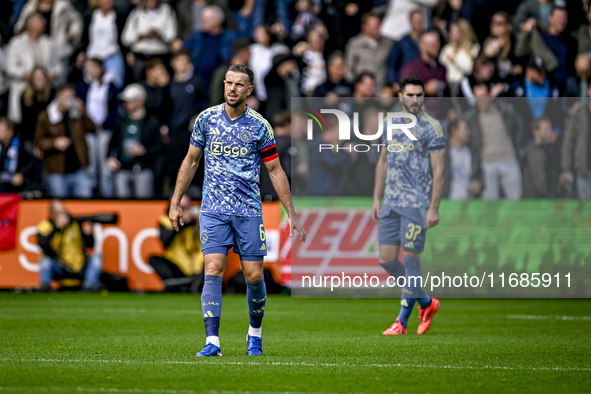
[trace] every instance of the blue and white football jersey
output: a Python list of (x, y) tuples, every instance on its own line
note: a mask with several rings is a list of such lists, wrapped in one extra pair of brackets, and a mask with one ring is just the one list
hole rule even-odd
[(230, 119), (225, 110), (225, 103), (209, 108), (200, 113), (195, 123), (191, 138), (191, 145), (204, 150), (205, 166), (205, 175), (202, 208), (202, 212), (213, 212), (237, 216), (252, 217), (262, 217), (262, 211), (259, 184), (261, 161), (267, 162), (277, 158), (274, 136), (271, 126), (261, 115), (247, 106), (245, 112), (239, 117), (235, 119)]

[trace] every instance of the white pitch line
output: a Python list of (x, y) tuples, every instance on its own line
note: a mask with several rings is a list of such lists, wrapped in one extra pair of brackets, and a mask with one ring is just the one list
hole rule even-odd
[[(285, 391), (271, 391), (215, 390), (203, 390), (181, 389), (177, 390), (173, 389), (141, 389), (137, 388), (129, 389), (124, 389), (101, 387), (73, 387), (69, 388), (65, 387), (37, 387), (33, 388), (27, 387), (4, 387), (0, 386), (0, 392), (4, 391), (9, 392), (20, 391), (31, 392), (29, 391), (48, 392), (89, 392), (112, 393), (118, 393), (173, 394), (194, 394), (198, 393), (205, 394), (338, 394), (336, 393), (325, 393)], [(351, 394), (349, 393), (337, 393), (340, 394)], [(367, 393), (357, 393), (360, 394), (369, 394)], [(403, 394), (401, 393), (391, 393), (394, 394)]]
[(506, 315), (506, 319), (527, 320), (549, 320), (570, 321), (591, 321), (591, 316), (570, 316), (548, 315)]
[(205, 364), (214, 365), (238, 365), (261, 366), (287, 366), (332, 367), (371, 368), (411, 368), (473, 370), (512, 370), (535, 371), (583, 372), (587, 372), (591, 371), (591, 367), (586, 368), (568, 367), (520, 367), (498, 366), (473, 366), (414, 364), (362, 364), (340, 363), (312, 363), (290, 362), (253, 362), (225, 361), (217, 362), (212, 360), (196, 361), (168, 361), (164, 360), (158, 361), (126, 360), (104, 360), (82, 359), (5, 359), (0, 359), (0, 362), (19, 362), (30, 363), (37, 362), (60, 363), (110, 363), (123, 364), (166, 365), (170, 364), (191, 365), (201, 365)]

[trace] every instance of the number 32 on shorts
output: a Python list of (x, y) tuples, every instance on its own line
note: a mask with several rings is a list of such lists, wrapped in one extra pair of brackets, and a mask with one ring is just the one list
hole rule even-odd
[(412, 224), (414, 223), (409, 223), (408, 226), (408, 232), (405, 233), (405, 237), (406, 239), (414, 241), (421, 232), (422, 231), (422, 227), (418, 225)]
[(264, 226), (263, 224), (260, 224), (259, 228), (260, 234), (260, 239), (261, 241), (265, 241), (266, 238)]

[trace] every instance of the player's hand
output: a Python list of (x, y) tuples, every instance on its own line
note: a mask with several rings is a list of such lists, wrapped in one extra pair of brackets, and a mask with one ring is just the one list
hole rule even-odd
[(290, 228), (290, 237), (294, 236), (293, 235), (293, 231), (294, 229), (299, 233), (301, 242), (305, 242), (306, 238), (306, 234), (301, 225), (296, 215), (292, 216), (294, 217), (290, 217), (289, 216), (288, 221)]
[(433, 209), (428, 209), (426, 216), (426, 223), (428, 228), (430, 228), (436, 226), (439, 222), (439, 215), (437, 210)]
[(381, 204), (379, 200), (374, 200), (372, 208), (372, 217), (375, 221), (379, 221), (379, 218), (381, 210)]
[(181, 205), (171, 205), (169, 212), (169, 218), (170, 222), (174, 229), (178, 232), (179, 230), (179, 224), (184, 227), (183, 210), (180, 206)]

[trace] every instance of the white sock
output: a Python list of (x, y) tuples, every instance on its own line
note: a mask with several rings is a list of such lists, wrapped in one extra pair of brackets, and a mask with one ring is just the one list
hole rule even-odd
[(206, 339), (206, 344), (210, 343), (216, 345), (214, 346), (220, 347), (220, 340), (218, 336), (207, 336)]
[(262, 336), (262, 326), (259, 328), (253, 328), (253, 327), (249, 325), (248, 334), (248, 335), (253, 337), (257, 337), (261, 338)]

